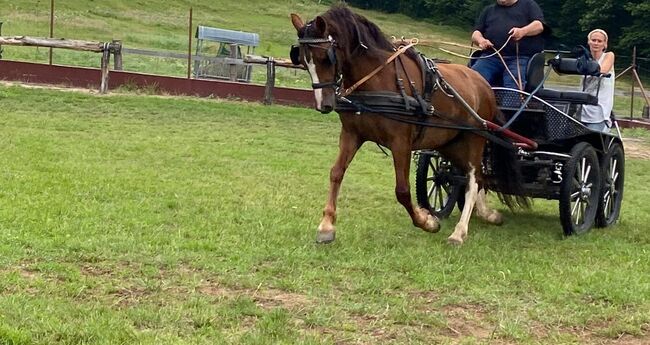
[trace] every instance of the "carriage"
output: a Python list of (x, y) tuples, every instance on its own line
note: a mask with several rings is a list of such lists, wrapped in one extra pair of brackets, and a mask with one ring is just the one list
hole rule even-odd
[[(581, 234), (594, 227), (607, 227), (615, 223), (619, 217), (623, 195), (625, 162), (623, 145), (618, 127), (614, 117), (612, 129), (616, 134), (593, 131), (579, 122), (581, 105), (597, 105), (597, 97), (587, 92), (546, 89), (543, 84), (552, 69), (559, 75), (592, 75), (602, 79), (610, 76), (600, 74), (596, 61), (572, 57), (570, 52), (547, 51), (535, 55), (530, 59), (527, 70), (528, 83), (523, 91), (500, 87), (493, 88), (499, 107), (505, 116), (512, 131), (533, 140), (537, 147), (510, 141), (517, 147), (516, 162), (495, 161), (491, 153), (493, 146), (500, 144), (489, 140), (484, 153), (482, 168), (489, 189), (503, 193), (512, 193), (505, 181), (492, 173), (496, 164), (516, 164), (523, 178), (520, 182), (519, 196), (558, 200), (560, 220), (565, 235)], [(436, 150), (421, 150), (416, 153), (416, 196), (418, 203), (440, 218), (447, 218), (457, 204), (462, 209), (466, 179), (452, 163), (444, 159)], [(553, 54), (552, 58), (546, 59), (549, 54)]]
[[(498, 191), (501, 200), (509, 206), (526, 205), (529, 197), (559, 200), (559, 211), (564, 233), (568, 235), (585, 232), (595, 225), (605, 227), (617, 222), (623, 197), (624, 151), (620, 135), (606, 134), (588, 129), (578, 119), (580, 106), (597, 104), (597, 97), (584, 92), (551, 90), (543, 87), (551, 70), (564, 74), (579, 74), (602, 78), (598, 63), (585, 57), (573, 58), (560, 53), (547, 60), (544, 54), (535, 55), (529, 60), (526, 89), (518, 90), (490, 86), (479, 74), (465, 66), (439, 62), (428, 58), (413, 49), (417, 40), (390, 42), (378, 26), (343, 5), (337, 5), (306, 23), (297, 13), (289, 16), (298, 36), (298, 44), (291, 47), (290, 55), (294, 64), (303, 65), (310, 75), (315, 98), (315, 109), (324, 114), (337, 111), (341, 125), (338, 154), (330, 172), (327, 200), (317, 232), (317, 243), (328, 243), (336, 240), (337, 200), (346, 170), (363, 143), (369, 141), (391, 150), (395, 175), (395, 196), (416, 226), (427, 232), (439, 232), (439, 219), (448, 216), (457, 204), (461, 210), (461, 216), (448, 240), (450, 244), (462, 244), (467, 237), (470, 217), (474, 214), (491, 224), (502, 225), (503, 215), (487, 205), (486, 190)], [(413, 151), (416, 157), (416, 205), (412, 201), (409, 180)]]

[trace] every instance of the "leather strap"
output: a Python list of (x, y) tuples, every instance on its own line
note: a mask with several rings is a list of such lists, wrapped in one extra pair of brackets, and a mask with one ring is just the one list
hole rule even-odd
[(349, 88), (347, 88), (342, 92), (340, 96), (344, 97), (348, 95), (354, 91), (354, 90), (374, 76), (394, 60), (403, 53), (410, 48), (417, 44), (417, 41), (413, 41), (409, 44), (401, 47), (396, 51), (381, 65), (376, 68)]

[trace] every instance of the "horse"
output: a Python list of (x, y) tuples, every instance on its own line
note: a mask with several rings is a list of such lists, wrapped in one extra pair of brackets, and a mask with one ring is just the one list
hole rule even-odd
[[(343, 5), (336, 5), (307, 23), (295, 12), (290, 15), (291, 21), (297, 32), (298, 44), (291, 50), (294, 63), (303, 65), (310, 75), (315, 97), (315, 109), (325, 114), (336, 110), (342, 125), (339, 140), (339, 152), (330, 172), (328, 197), (317, 232), (316, 243), (329, 243), (335, 240), (336, 206), (339, 190), (347, 168), (363, 143), (370, 141), (389, 149), (392, 154), (395, 176), (395, 194), (398, 201), (405, 208), (414, 225), (425, 231), (434, 233), (440, 231), (440, 221), (426, 209), (412, 203), (409, 179), (412, 150), (435, 149), (467, 175), (465, 201), (460, 218), (448, 240), (450, 244), (461, 245), (467, 238), (469, 221), (473, 212), (489, 223), (499, 225), (504, 221), (500, 211), (488, 207), (482, 172), (482, 158), (487, 139), (475, 131), (444, 125), (450, 122), (476, 128), (486, 126), (482, 120), (493, 120), (500, 113), (491, 87), (478, 73), (465, 66), (456, 64), (436, 64), (438, 76), (448, 87), (436, 87), (429, 95), (425, 95), (425, 77), (417, 60), (417, 52), (411, 48), (401, 50), (405, 53), (396, 58), (397, 46), (388, 40), (377, 25)], [(412, 96), (429, 96), (432, 108), (445, 117), (429, 116), (421, 118), (428, 125), (424, 126), (410, 121), (398, 121), (395, 116), (359, 111), (337, 110), (337, 99), (341, 97), (344, 86), (355, 86), (355, 92), (379, 91)], [(404, 75), (408, 77), (408, 88), (400, 87), (399, 78)], [(456, 96), (448, 94), (451, 89), (457, 91)]]

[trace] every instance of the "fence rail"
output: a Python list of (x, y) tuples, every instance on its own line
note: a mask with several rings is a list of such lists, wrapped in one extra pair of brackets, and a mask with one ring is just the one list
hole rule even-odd
[[(23, 36), (4, 37), (0, 36), (0, 45), (28, 46), (66, 49), (102, 53), (101, 64), (102, 76), (100, 86), (100, 93), (106, 93), (108, 89), (110, 55), (114, 54), (114, 70), (123, 71), (123, 54), (129, 54), (178, 59), (186, 59), (190, 63), (195, 61), (216, 63), (230, 66), (233, 71), (239, 66), (250, 64), (267, 65), (267, 78), (264, 103), (271, 104), (273, 100), (273, 89), (275, 85), (275, 67), (281, 67), (295, 69), (304, 69), (304, 67), (295, 65), (288, 59), (251, 55), (246, 55), (242, 60), (230, 57), (210, 57), (173, 52), (129, 48), (123, 47), (121, 41), (117, 40), (110, 42), (87, 41), (58, 38), (50, 38)], [(231, 73), (235, 78), (237, 73)]]
[[(251, 55), (246, 55), (243, 59), (239, 59), (227, 57), (209, 57), (197, 55), (191, 55), (191, 61), (205, 61), (214, 63), (218, 63), (234, 65), (255, 64), (261, 64), (266, 65), (270, 58), (274, 61), (276, 66), (295, 69), (304, 69), (304, 67), (294, 65), (290, 60), (281, 58), (274, 58), (265, 56)], [(187, 59), (188, 57), (187, 53), (180, 53), (165, 51), (148, 50), (122, 47), (122, 53), (148, 56), (166, 58), (183, 59)]]
[(121, 51), (121, 41), (106, 42), (75, 40), (60, 38), (50, 38), (23, 36), (14, 36), (12, 37), (0, 37), (0, 45), (31, 46), (39, 47), (67, 49), (79, 51), (86, 51), (102, 53), (101, 64), (101, 72), (100, 93), (106, 93), (108, 89), (108, 85), (110, 54), (112, 53), (116, 54), (115, 63), (121, 65), (121, 55), (119, 60), (116, 55)]

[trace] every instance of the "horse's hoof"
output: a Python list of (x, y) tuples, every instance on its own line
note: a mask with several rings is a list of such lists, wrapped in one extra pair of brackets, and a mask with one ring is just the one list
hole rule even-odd
[(327, 244), (333, 242), (335, 239), (335, 233), (334, 231), (326, 232), (322, 232), (318, 231), (317, 236), (316, 243), (321, 244)]
[(449, 236), (447, 240), (448, 244), (453, 245), (459, 246), (463, 244), (463, 239), (458, 237), (454, 237), (453, 235), (451, 236)]
[(424, 231), (432, 233), (436, 233), (440, 231), (441, 227), (438, 218), (432, 215), (428, 215), (427, 220), (422, 228)]
[(503, 215), (499, 212), (495, 210), (487, 217), (487, 220), (490, 224), (497, 225), (499, 226), (503, 224), (504, 220)]

